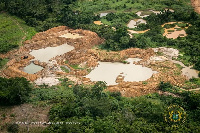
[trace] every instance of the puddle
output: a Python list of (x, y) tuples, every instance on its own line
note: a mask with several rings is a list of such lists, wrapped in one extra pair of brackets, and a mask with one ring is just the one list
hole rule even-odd
[(55, 47), (48, 47), (43, 49), (35, 50), (31, 51), (30, 54), (36, 58), (33, 60), (38, 60), (42, 62), (47, 62), (52, 58), (58, 55), (61, 55), (70, 51), (74, 49), (74, 47), (67, 44), (65, 44)]
[(33, 74), (43, 69), (43, 67), (36, 65), (33, 63), (30, 64), (22, 69), (23, 71), (29, 74)]
[(103, 17), (107, 15), (109, 13), (105, 12), (104, 13), (100, 13), (100, 17)]
[(84, 36), (80, 36), (79, 34), (72, 33), (68, 33), (60, 36), (61, 37), (74, 39), (78, 38), (82, 38)]
[(143, 23), (146, 24), (146, 20), (142, 19), (133, 19), (135, 20), (131, 20), (127, 25), (127, 27), (132, 28), (136, 28), (137, 26), (138, 25)]
[(97, 62), (100, 64), (86, 76), (86, 78), (90, 78), (92, 82), (93, 81), (104, 81), (108, 84), (106, 85), (115, 85), (117, 84), (115, 81), (118, 75), (124, 76), (124, 81), (131, 81), (129, 82), (138, 81), (144, 81), (148, 79), (152, 76), (153, 73), (157, 73), (156, 71), (152, 71), (150, 68), (144, 67), (141, 65), (137, 65), (133, 64), (134, 61), (138, 61), (142, 59), (129, 58), (129, 59), (125, 60), (131, 63), (130, 64), (126, 64), (115, 62), (116, 63), (106, 62)]

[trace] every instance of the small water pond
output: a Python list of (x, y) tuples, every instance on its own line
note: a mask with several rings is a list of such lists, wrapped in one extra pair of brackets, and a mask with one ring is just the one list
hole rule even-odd
[(34, 50), (30, 52), (31, 55), (35, 57), (34, 61), (35, 60), (38, 60), (42, 62), (47, 62), (52, 58), (58, 55), (61, 55), (70, 51), (74, 49), (74, 47), (67, 44), (65, 44), (55, 47), (49, 47), (37, 50)]
[(91, 81), (104, 81), (108, 84), (106, 85), (115, 85), (117, 84), (115, 81), (118, 75), (120, 75), (124, 76), (124, 81), (131, 81), (129, 82), (138, 81), (144, 81), (148, 79), (153, 75), (151, 74), (157, 73), (156, 71), (152, 71), (150, 68), (144, 67), (141, 65), (137, 65), (133, 64), (134, 60), (136, 62), (140, 60), (141, 59), (134, 58), (130, 58), (125, 61), (131, 62), (129, 63), (131, 64), (126, 64), (115, 62), (116, 63), (108, 62), (99, 62), (98, 61), (99, 65), (87, 75), (86, 74), (86, 78), (90, 78)]
[(43, 67), (36, 65), (33, 63), (30, 64), (22, 69), (23, 71), (29, 74), (33, 74), (43, 69)]

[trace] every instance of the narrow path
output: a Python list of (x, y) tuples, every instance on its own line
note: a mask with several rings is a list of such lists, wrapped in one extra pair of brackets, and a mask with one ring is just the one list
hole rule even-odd
[(181, 88), (180, 87), (181, 90), (188, 91), (196, 91), (200, 90), (200, 88), (192, 89), (188, 89), (188, 90)]

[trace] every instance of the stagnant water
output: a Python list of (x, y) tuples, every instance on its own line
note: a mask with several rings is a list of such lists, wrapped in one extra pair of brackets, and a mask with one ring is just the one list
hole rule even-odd
[(33, 60), (38, 60), (42, 62), (47, 62), (52, 58), (58, 55), (61, 55), (70, 51), (74, 49), (74, 47), (67, 44), (65, 44), (55, 47), (48, 47), (43, 49), (35, 50), (31, 51), (30, 54), (36, 58)]
[(144, 67), (141, 65), (137, 65), (133, 64), (134, 60), (136, 62), (140, 60), (141, 59), (130, 58), (125, 61), (131, 62), (129, 63), (131, 64), (126, 64), (115, 62), (116, 63), (106, 62), (99, 62), (98, 61), (99, 65), (87, 75), (86, 74), (86, 78), (90, 78), (91, 81), (104, 81), (108, 84), (106, 85), (115, 85), (117, 84), (115, 81), (118, 75), (120, 75), (124, 76), (124, 81), (131, 81), (129, 82), (138, 81), (144, 81), (148, 79), (152, 76), (153, 73), (157, 73), (156, 71), (152, 71), (150, 68)]
[(23, 68), (23, 71), (30, 74), (33, 74), (43, 69), (43, 67), (36, 65), (33, 63), (32, 63), (27, 66)]

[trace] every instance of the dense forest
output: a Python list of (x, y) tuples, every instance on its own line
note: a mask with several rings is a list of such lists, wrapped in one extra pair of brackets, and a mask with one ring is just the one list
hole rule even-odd
[[(87, 0), (0, 0), (0, 11), (11, 15), (17, 20), (16, 16), (22, 19), (24, 24), (25, 30), (29, 32), (26, 39), (30, 39), (31, 36), (37, 32), (44, 31), (56, 26), (65, 25), (71, 28), (80, 28), (90, 30), (95, 32), (101, 37), (105, 39), (105, 42), (99, 46), (102, 49), (117, 51), (133, 47), (142, 48), (159, 47), (163, 46), (168, 47), (173, 47), (179, 49), (183, 56), (179, 57), (180, 60), (186, 60), (185, 64), (193, 64), (195, 69), (200, 70), (200, 16), (188, 5), (189, 0), (176, 1), (172, 0), (153, 0), (149, 1), (141, 0), (95, 0), (91, 1)], [(50, 125), (43, 131), (44, 133), (53, 132), (63, 133), (64, 132), (90, 132), (104, 132), (109, 133), (120, 132), (176, 132), (191, 132), (196, 133), (200, 132), (200, 94), (187, 91), (180, 92), (180, 89), (168, 83), (161, 82), (157, 89), (175, 94), (177, 97), (161, 95), (157, 93), (149, 94), (144, 96), (132, 98), (122, 97), (120, 92), (105, 92), (106, 86), (103, 82), (97, 82), (94, 86), (75, 85), (67, 79), (62, 79), (61, 85), (49, 87), (45, 86), (34, 87), (24, 78), (14, 78), (8, 79), (4, 78), (0, 78), (0, 106), (5, 106), (18, 105), (24, 103), (29, 103), (34, 104), (39, 103), (52, 104), (49, 114), (49, 121), (54, 122), (76, 122), (79, 124), (68, 124)], [(0, 40), (1, 46), (0, 53), (4, 53), (14, 48), (18, 47), (21, 40), (17, 40), (17, 38), (10, 38), (17, 34), (19, 39), (24, 35), (19, 31), (16, 33), (12, 23), (6, 24), (1, 20), (0, 26), (6, 29), (0, 33), (2, 36)], [(131, 39), (128, 33), (126, 24), (133, 18), (140, 18), (135, 13), (136, 11), (150, 9), (160, 10), (163, 12), (157, 15), (153, 14), (143, 19), (147, 21), (147, 25), (141, 24), (135, 30), (142, 30), (151, 29), (143, 34), (134, 35)], [(174, 39), (169, 39), (163, 36), (163, 29), (161, 25), (167, 22), (172, 22), (172, 21), (188, 23), (192, 25), (186, 30), (187, 36)], [(165, 112), (170, 105), (178, 105), (184, 108), (187, 114), (185, 123), (180, 123), (178, 127), (173, 127), (172, 123), (167, 123), (164, 118)], [(93, 21), (103, 20), (108, 25), (95, 25)], [(18, 132), (18, 127), (14, 125), (7, 129), (11, 132)], [(107, 16), (100, 18), (99, 13), (103, 11), (109, 11)], [(0, 68), (4, 65), (7, 59), (0, 59)], [(192, 79), (187, 82), (194, 82), (200, 84), (200, 79)], [(1, 34), (4, 32), (9, 31), (9, 29), (14, 29), (6, 35)], [(172, 8), (176, 11), (163, 10), (166, 8)], [(6, 19), (6, 15), (1, 15), (2, 18)], [(188, 25), (182, 25), (183, 28)], [(174, 25), (166, 25), (170, 27)], [(112, 27), (116, 27), (115, 31)]]
[[(45, 130), (41, 131), (45, 133), (52, 132), (56, 132), (60, 133), (67, 132), (73, 132), (77, 133), (88, 132), (103, 132), (107, 133), (114, 132), (171, 132), (175, 131), (178, 132), (189, 132), (198, 133), (200, 130), (199, 123), (200, 125), (200, 119), (199, 115), (200, 111), (200, 94), (186, 91), (181, 93), (178, 91), (173, 92), (179, 97), (160, 95), (157, 93), (149, 94), (144, 96), (132, 98), (122, 97), (119, 92), (105, 92), (106, 86), (104, 82), (97, 82), (94, 86), (73, 85), (75, 84), (67, 79), (62, 79), (62, 82), (60, 86), (51, 86), (53, 87), (42, 86), (32, 89), (30, 83), (23, 78), (17, 78), (15, 79), (4, 79), (0, 80), (5, 84), (0, 88), (1, 100), (0, 105), (15, 105), (21, 103), (29, 103), (36, 104), (40, 103), (46, 106), (50, 104), (52, 105), (49, 113), (49, 121), (52, 123), (60, 122), (60, 124), (50, 124)], [(178, 105), (183, 107), (187, 114), (185, 122), (175, 123), (179, 126), (177, 128), (174, 123), (166, 122), (164, 118), (167, 108), (172, 105)], [(159, 84), (159, 89), (166, 91), (173, 88), (172, 84), (163, 82)], [(15, 124), (11, 124), (8, 129), (10, 131), (16, 130), (14, 132), (18, 131), (19, 127)], [(8, 88), (7, 93), (5, 93), (5, 86)], [(2, 94), (8, 94), (4, 96), (2, 98)], [(15, 89), (19, 87), (22, 89)]]

